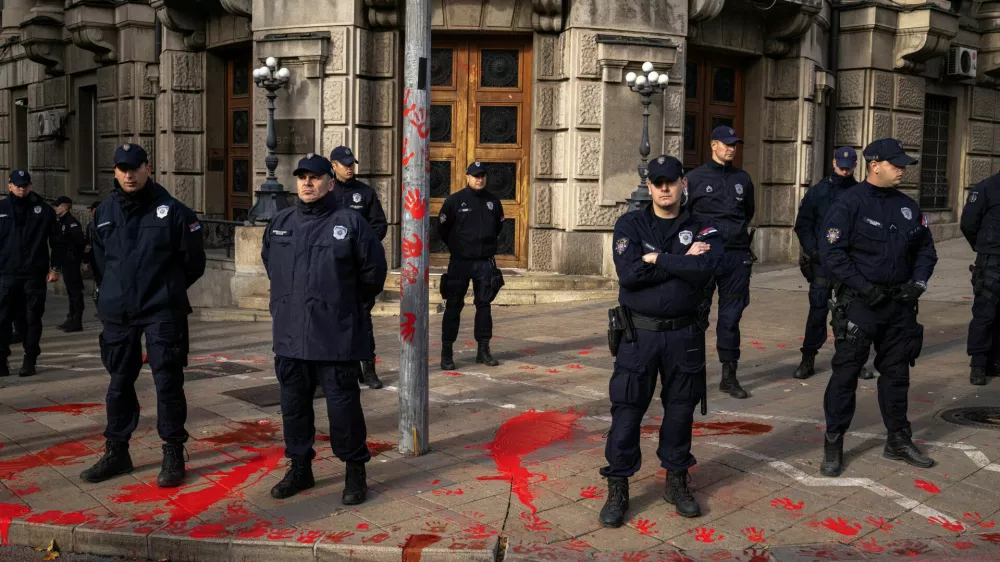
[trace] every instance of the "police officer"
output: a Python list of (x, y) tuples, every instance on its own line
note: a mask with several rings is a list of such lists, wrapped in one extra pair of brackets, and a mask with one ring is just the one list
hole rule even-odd
[(475, 312), (474, 336), (478, 343), (476, 362), (495, 367), (500, 363), (492, 356), (489, 345), (492, 335), (491, 303), (499, 287), (491, 288), (496, 270), (495, 259), (504, 213), (500, 199), (485, 189), (487, 184), (486, 169), (480, 162), (473, 162), (467, 169), (467, 187), (449, 196), (442, 205), (439, 215), (438, 234), (450, 250), (450, 259), (447, 272), (441, 279), (441, 292), (446, 304), (442, 325), (442, 349), (440, 366), (442, 370), (454, 370), (453, 343), (457, 339), (461, 313), (470, 281), (473, 285)]
[(100, 271), (93, 265), (93, 249), (92, 242), (97, 223), (93, 220), (97, 209), (101, 202), (99, 201), (93, 201), (88, 208), (91, 219), (86, 231), (86, 243), (82, 265), (82, 271), (86, 272), (90, 271), (94, 280), (94, 291), (92, 297), (96, 308), (101, 281)]
[(810, 285), (809, 292), (809, 311), (806, 324), (805, 336), (801, 350), (802, 358), (800, 365), (794, 370), (793, 377), (797, 379), (806, 379), (815, 374), (815, 356), (827, 339), (826, 321), (831, 293), (829, 277), (822, 265), (819, 256), (819, 243), (823, 238), (824, 219), (831, 205), (851, 187), (857, 184), (853, 174), (857, 164), (857, 153), (852, 147), (841, 147), (836, 150), (833, 161), (834, 174), (826, 177), (808, 190), (800, 204), (795, 224), (795, 231), (801, 246), (799, 266)]
[(143, 336), (156, 389), (158, 433), (162, 441), (163, 460), (157, 480), (158, 487), (168, 488), (180, 486), (185, 478), (184, 444), (189, 438), (184, 426), (187, 415), (183, 367), (187, 366), (188, 342), (187, 316), (192, 312), (186, 291), (204, 274), (206, 261), (200, 224), (196, 214), (152, 180), (146, 151), (138, 144), (122, 144), (114, 152), (114, 190), (95, 212), (95, 233), (92, 240), (95, 266), (103, 275), (97, 308), (104, 329), (99, 337), (102, 360), (111, 377), (107, 393), (106, 453), (95, 464), (80, 475), (83, 480), (94, 483), (132, 471), (133, 466), (129, 451), (129, 441), (138, 424), (140, 411), (134, 386), (143, 364)]
[(688, 177), (690, 196), (689, 208), (691, 213), (708, 217), (720, 231), (725, 249), (716, 277), (706, 291), (706, 301), (703, 305), (703, 314), (707, 317), (716, 285), (719, 293), (717, 337), (717, 349), (722, 368), (719, 390), (739, 399), (747, 398), (748, 394), (740, 385), (736, 375), (740, 351), (740, 322), (744, 311), (751, 301), (749, 292), (752, 260), (750, 251), (751, 237), (748, 227), (755, 213), (754, 187), (749, 174), (733, 165), (737, 145), (743, 143), (732, 128), (724, 125), (715, 128), (711, 134), (712, 161), (689, 172)]
[(905, 167), (918, 161), (905, 153), (898, 140), (887, 138), (874, 141), (864, 149), (867, 175), (866, 180), (852, 188), (833, 204), (825, 220), (823, 240), (819, 244), (821, 262), (837, 285), (838, 302), (843, 302), (845, 309), (835, 309), (832, 322), (836, 350), (832, 362), (833, 371), (824, 398), (826, 427), (821, 473), (834, 478), (842, 472), (844, 433), (848, 430), (855, 411), (857, 380), (868, 358), (871, 345), (876, 349), (875, 366), (880, 374), (878, 381), (878, 404), (889, 436), (883, 453), (886, 458), (903, 461), (920, 468), (933, 467), (934, 461), (921, 453), (912, 440), (911, 426), (907, 418), (909, 373), (922, 347), (923, 327), (917, 323), (917, 303), (933, 272), (937, 258), (927, 221), (915, 201), (898, 190)]
[(337, 197), (330, 192), (330, 160), (312, 153), (299, 161), (296, 171), (298, 200), (295, 206), (280, 210), (265, 231), (261, 256), (269, 277), (276, 374), (279, 382), (286, 457), (292, 460), (286, 475), (270, 492), (274, 498), (283, 499), (314, 486), (311, 463), (315, 455), (313, 448), (315, 435), (313, 401), (317, 384), (323, 388), (327, 403), (331, 447), (336, 457), (347, 464), (343, 501), (346, 506), (365, 502), (367, 490), (365, 464), (372, 458), (366, 444), (366, 426), (360, 398), (359, 375), (361, 360), (372, 355), (365, 303), (383, 290), (387, 269), (385, 254), (377, 235), (360, 214), (338, 206)]
[(996, 365), (989, 364), (999, 351), (1000, 327), (998, 320), (998, 307), (1000, 303), (1000, 174), (996, 174), (980, 182), (971, 189), (962, 213), (960, 227), (969, 244), (977, 253), (975, 265), (970, 268), (973, 273), (974, 299), (967, 343), (967, 351), (971, 358), (970, 382), (974, 385), (986, 385), (988, 375), (997, 376)]
[[(361, 214), (372, 228), (381, 242), (386, 237), (388, 229), (386, 217), (375, 190), (367, 184), (355, 178), (355, 166), (358, 162), (352, 150), (345, 146), (339, 146), (332, 151), (330, 158), (332, 163), (334, 178), (333, 194), (342, 207), (349, 208)], [(375, 341), (371, 316), (371, 312), (375, 304), (376, 295), (365, 302), (372, 357), (362, 360), (362, 381), (374, 390), (384, 387), (377, 375), (375, 368)]]
[(653, 202), (618, 218), (614, 232), (614, 261), (620, 284), (619, 307), (612, 312), (621, 321), (624, 341), (611, 351), (618, 356), (609, 386), (612, 422), (606, 445), (607, 466), (600, 471), (608, 481), (608, 496), (599, 519), (607, 527), (621, 527), (630, 504), (628, 479), (641, 468), (640, 424), (653, 396), (659, 377), (664, 414), (659, 433), (658, 457), (667, 474), (664, 498), (683, 517), (700, 516), (700, 507), (688, 488), (688, 469), (697, 463), (690, 453), (694, 408), (706, 393), (705, 327), (698, 307), (724, 252), (722, 238), (707, 218), (690, 214), (682, 204), (688, 188), (680, 160), (662, 155), (649, 164), (647, 181)]
[(60, 196), (55, 201), (55, 210), (61, 229), (61, 233), (65, 243), (65, 257), (63, 267), (63, 277), (69, 300), (69, 311), (65, 322), (56, 328), (68, 333), (82, 331), (82, 319), (84, 307), (83, 286), (81, 267), (85, 248), (87, 244), (85, 235), (81, 225), (71, 212), (73, 203), (72, 199), (66, 196)]
[(45, 284), (57, 281), (64, 258), (64, 247), (59, 225), (54, 211), (41, 197), (33, 193), (30, 174), (24, 170), (16, 170), (11, 173), (8, 186), (10, 195), (0, 201), (0, 377), (10, 375), (7, 359), (10, 355), (11, 331), (12, 323), (22, 324), (19, 316), (23, 315), (23, 341), (24, 359), (18, 376), (25, 377), (35, 375), (37, 358), (40, 353), (40, 341), (47, 288)]

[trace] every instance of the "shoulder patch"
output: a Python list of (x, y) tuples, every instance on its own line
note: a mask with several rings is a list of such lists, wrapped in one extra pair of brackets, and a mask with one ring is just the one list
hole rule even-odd
[(830, 245), (836, 243), (840, 239), (841, 233), (840, 229), (836, 228), (831, 228), (827, 230), (826, 238)]
[(336, 225), (333, 230), (333, 236), (335, 239), (342, 240), (346, 238), (348, 231), (346, 227), (340, 225)]
[(718, 230), (715, 228), (710, 226), (698, 232), (697, 237), (700, 239), (718, 233)]
[(926, 214), (921, 213), (921, 224), (926, 227), (930, 224), (927, 217)]
[(160, 205), (156, 210), (156, 216), (161, 219), (167, 217), (170, 208), (166, 205)]
[(977, 201), (978, 197), (978, 193), (972, 190), (969, 194), (968, 199), (968, 203), (973, 203)]
[(691, 244), (693, 240), (692, 232), (689, 230), (685, 230), (678, 233), (678, 238), (682, 245), (686, 246)]
[(189, 230), (190, 232), (194, 232), (200, 230), (201, 226), (200, 227), (200, 222), (197, 221), (189, 225)]
[(903, 215), (906, 220), (911, 220), (913, 216), (912, 213), (911, 209), (907, 207), (903, 207), (901, 210), (902, 215)]
[(618, 255), (622, 255), (627, 248), (629, 243), (629, 238), (623, 237), (616, 240), (615, 245), (615, 250)]
[(356, 192), (352, 195), (352, 200), (356, 203), (360, 203), (362, 200), (362, 196), (360, 193)]

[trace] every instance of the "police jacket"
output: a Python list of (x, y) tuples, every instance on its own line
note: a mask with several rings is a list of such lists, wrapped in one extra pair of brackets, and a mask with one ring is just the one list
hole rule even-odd
[(0, 200), (0, 275), (27, 278), (44, 277), (49, 270), (60, 271), (65, 259), (65, 247), (61, 232), (61, 228), (54, 211), (42, 198), (32, 191), (21, 199), (12, 194)]
[(352, 178), (349, 182), (345, 183), (335, 180), (333, 192), (342, 208), (349, 208), (361, 214), (375, 232), (380, 241), (386, 237), (388, 228), (386, 216), (374, 189), (364, 182)]
[(687, 206), (691, 213), (708, 217), (721, 234), (726, 249), (746, 249), (750, 248), (749, 225), (755, 213), (754, 187), (750, 176), (743, 170), (731, 165), (721, 165), (714, 160), (693, 170), (687, 174), (689, 195)]
[(819, 258), (819, 241), (823, 239), (824, 218), (832, 205), (845, 191), (859, 182), (852, 176), (831, 175), (826, 177), (807, 191), (800, 204), (794, 229), (802, 248), (808, 256), (815, 259)]
[(57, 218), (60, 226), (60, 232), (65, 244), (65, 266), (79, 265), (83, 259), (84, 255), (84, 251), (87, 245), (86, 235), (80, 222), (69, 212)]
[(961, 216), (960, 227), (965, 237), (976, 252), (986, 254), (1000, 254), (1000, 174), (996, 174), (976, 184), (970, 191)]
[[(706, 218), (691, 214), (684, 208), (665, 237), (658, 227), (650, 203), (637, 210), (629, 212), (620, 217), (615, 225), (613, 258), (619, 280), (619, 301), (622, 306), (644, 315), (660, 318), (676, 318), (693, 314), (704, 297), (704, 291), (713, 276), (724, 249), (720, 234)], [(709, 243), (711, 250), (698, 256), (685, 256), (694, 241)], [(654, 252), (661, 253), (654, 265), (644, 262), (641, 256)]]
[(271, 282), (270, 295), (274, 353), (279, 356), (297, 359), (323, 361), (347, 361), (370, 360), (374, 354), (368, 334), (369, 322), (364, 302), (382, 292), (387, 274), (387, 264), (384, 250), (374, 231), (359, 213), (338, 207), (336, 196), (331, 193), (319, 201), (307, 204), (300, 201), (294, 206), (281, 210), (265, 229), (261, 257)]
[(116, 179), (114, 192), (96, 209), (94, 217), (95, 226), (92, 243), (95, 270), (102, 275), (97, 308), (101, 321), (122, 324), (138, 324), (161, 320), (172, 320), (192, 312), (186, 291), (204, 274), (206, 261), (200, 224), (194, 212), (173, 197), (161, 186), (151, 180), (135, 194), (124, 193)]
[(496, 255), (504, 214), (500, 199), (486, 189), (476, 190), (468, 186), (461, 191), (451, 194), (442, 205), (439, 215), (438, 233), (440, 237), (448, 246), (451, 256), (463, 259), (486, 259)]
[(824, 238), (819, 244), (821, 261), (833, 278), (860, 293), (866, 293), (872, 285), (893, 286), (913, 281), (926, 283), (932, 275), (937, 259), (934, 243), (925, 217), (914, 200), (895, 189), (874, 187), (865, 180), (851, 188), (833, 204), (825, 219)]

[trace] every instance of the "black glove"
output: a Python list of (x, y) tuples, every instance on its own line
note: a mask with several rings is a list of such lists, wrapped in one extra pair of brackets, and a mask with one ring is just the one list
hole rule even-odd
[(814, 279), (812, 263), (809, 257), (805, 254), (800, 254), (799, 262), (798, 264), (801, 272), (806, 280), (811, 283)]
[(865, 301), (868, 307), (872, 309), (878, 308), (889, 300), (889, 296), (887, 292), (884, 288), (878, 286), (872, 285), (869, 290), (865, 294)]
[(913, 281), (910, 281), (896, 290), (895, 300), (908, 305), (916, 305), (920, 296), (926, 291), (925, 287)]

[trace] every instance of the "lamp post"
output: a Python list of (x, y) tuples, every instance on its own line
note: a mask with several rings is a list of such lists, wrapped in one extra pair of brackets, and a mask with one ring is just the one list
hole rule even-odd
[(253, 224), (269, 222), (278, 211), (288, 206), (287, 193), (283, 188), (282, 184), (278, 182), (274, 173), (278, 163), (278, 158), (274, 152), (277, 143), (274, 125), (275, 100), (277, 96), (277, 91), (288, 85), (290, 73), (286, 67), (278, 68), (277, 60), (273, 57), (267, 57), (265, 65), (252, 71), (255, 85), (267, 91), (268, 109), (267, 132), (266, 144), (268, 151), (265, 161), (268, 172), (267, 177), (256, 192), (258, 199), (248, 214), (248, 220)]
[(669, 81), (668, 74), (654, 71), (652, 63), (646, 61), (642, 67), (642, 75), (630, 71), (626, 76), (626, 84), (632, 91), (637, 93), (642, 97), (643, 113), (643, 124), (642, 135), (639, 147), (641, 159), (638, 169), (640, 181), (636, 189), (627, 200), (629, 211), (637, 210), (646, 202), (651, 200), (647, 184), (647, 159), (650, 153), (648, 126), (650, 112), (649, 108), (654, 94), (661, 94), (665, 89)]

